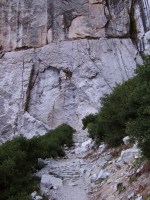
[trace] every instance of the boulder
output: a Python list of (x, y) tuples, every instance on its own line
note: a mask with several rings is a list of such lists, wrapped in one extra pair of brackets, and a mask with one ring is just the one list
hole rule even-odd
[(44, 198), (42, 197), (36, 194), (38, 193), (36, 191), (32, 193), (31, 196), (33, 200), (42, 200)]
[(128, 163), (128, 164), (132, 162), (133, 162), (133, 161), (135, 157), (139, 152), (139, 149), (135, 148), (130, 148), (132, 149), (128, 149), (121, 152), (121, 156), (118, 158), (117, 162), (123, 161), (124, 163)]
[(53, 186), (51, 180), (52, 180), (52, 176), (47, 174), (43, 174), (45, 175), (42, 175), (41, 180), (41, 185), (49, 189), (53, 188)]
[(57, 178), (51, 175), (45, 174), (43, 175), (42, 176), (41, 181), (41, 185), (45, 186), (47, 188), (51, 189), (53, 187), (61, 187), (63, 184), (62, 180), (59, 178)]
[(81, 147), (79, 147), (75, 149), (75, 153), (77, 154), (87, 151), (89, 148), (90, 150), (93, 145), (92, 143), (92, 139), (90, 139), (86, 141), (81, 144)]
[(139, 194), (138, 193), (137, 198), (134, 199), (136, 200), (142, 200), (142, 198), (143, 200), (142, 195)]
[(42, 200), (44, 198), (40, 196), (36, 196), (35, 199), (36, 200)]
[(32, 193), (31, 194), (32, 199), (34, 199), (37, 194), (37, 192), (35, 191)]
[(92, 174), (90, 178), (91, 183), (95, 183), (97, 180), (97, 174)]
[(105, 172), (103, 171), (105, 170), (101, 170), (97, 177), (97, 180), (102, 179), (106, 179), (109, 175), (109, 173)]
[(123, 141), (126, 146), (129, 145), (129, 140), (130, 140), (129, 136), (127, 136), (123, 138)]
[(135, 196), (135, 193), (133, 192), (129, 195), (127, 195), (129, 196), (126, 198), (131, 199)]

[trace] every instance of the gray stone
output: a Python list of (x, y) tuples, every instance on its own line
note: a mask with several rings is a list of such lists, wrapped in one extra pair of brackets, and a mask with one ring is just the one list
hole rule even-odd
[(93, 174), (90, 178), (91, 183), (95, 183), (97, 180), (97, 174)]
[(134, 197), (135, 196), (134, 192), (130, 194), (130, 196), (129, 194), (127, 198), (130, 199)]
[(54, 187), (59, 187), (63, 185), (61, 184), (63, 184), (61, 179), (59, 178), (57, 178), (51, 175), (45, 174), (43, 175), (42, 176), (41, 181), (41, 185), (45, 187), (50, 189)]
[(34, 199), (37, 194), (37, 192), (35, 191), (32, 193), (31, 194), (32, 199)]
[[(66, 1), (54, 0), (56, 1), (33, 0), (32, 3), (28, 0), (25, 1), (9, 0), (6, 3), (0, 2), (0, 52), (6, 52), (0, 60), (0, 124), (1, 142), (20, 134), (22, 134), (30, 138), (34, 135), (42, 135), (53, 128), (63, 123), (67, 123), (78, 130), (82, 128), (82, 118), (91, 113), (96, 113), (101, 105), (100, 98), (106, 93), (110, 93), (115, 85), (123, 82), (134, 75), (134, 70), (137, 64), (141, 64), (142, 62), (137, 50), (136, 46), (132, 43), (130, 29), (131, 14), (135, 7), (135, 19), (137, 23), (139, 49), (149, 52), (149, 21), (148, 10), (149, 0), (146, 5), (143, 0), (131, 5), (131, 1), (127, 0), (123, 1), (118, 0), (114, 1), (108, 0), (107, 2), (100, 0), (86, 0)], [(85, 39), (76, 40), (80, 38), (87, 38)], [(6, 51), (16, 50), (11, 52)]]
[(35, 199), (36, 200), (42, 200), (44, 198), (40, 196), (36, 196)]
[(47, 164), (48, 163), (44, 160), (40, 158), (38, 158), (38, 164), (43, 165), (43, 166)]
[(118, 161), (122, 161), (126, 163), (131, 163), (134, 159), (137, 153), (138, 154), (139, 153), (139, 149), (135, 148), (130, 148), (132, 149), (128, 149), (121, 152), (121, 156), (119, 157), (117, 161), (120, 162)]
[(78, 186), (78, 183), (74, 183), (76, 182), (68, 184), (73, 187)]
[(113, 0), (108, 0), (109, 10), (109, 21), (108, 25), (106, 29), (106, 36), (109, 37), (120, 37), (118, 36), (125, 37), (129, 37), (130, 33), (130, 17), (129, 10), (131, 10), (132, 1), (128, 0), (121, 1), (119, 0), (111, 1)]
[[(116, 83), (116, 82), (121, 83), (134, 75), (134, 70), (138, 60), (138, 64), (140, 60), (138, 53), (130, 39), (111, 39), (89, 40), (85, 39), (81, 40), (60, 42), (59, 45), (55, 43), (50, 44), (38, 49), (33, 49), (22, 51), (4, 53), (6, 54), (0, 61), (0, 95), (1, 99), (4, 99), (2, 110), (7, 119), (7, 120), (12, 128), (9, 131), (7, 128), (7, 135), (14, 134), (12, 135), (23, 134), (29, 138), (35, 135), (42, 135), (51, 129), (63, 123), (67, 123), (75, 128), (79, 130), (82, 126), (82, 118), (91, 113), (96, 113), (101, 105), (99, 99), (104, 95), (102, 94), (111, 92)], [(4, 126), (1, 122), (1, 127), (4, 128)]]
[(103, 195), (102, 196), (102, 200), (103, 200), (107, 199), (108, 195), (109, 194), (105, 194)]
[[(143, 0), (134, 2), (129, 0), (122, 1), (118, 0), (113, 1), (109, 0), (107, 2), (102, 0), (75, 0), (77, 1), (70, 0), (66, 1), (54, 0), (56, 1), (51, 0), (47, 1), (41, 0), (25, 1), (9, 0), (5, 3), (1, 2), (0, 9), (0, 46), (4, 51), (15, 50), (21, 50), (33, 47), (35, 48), (44, 46), (52, 42), (57, 42), (70, 39), (87, 38), (116, 37), (123, 37), (125, 38), (132, 37), (132, 28), (131, 19), (134, 11), (134, 17), (136, 21), (137, 30), (137, 34), (141, 42), (144, 37), (145, 32), (149, 30), (150, 23), (149, 22), (149, 14), (148, 10), (149, 0)], [(2, 58), (3, 53), (0, 56)]]
[(122, 165), (117, 163), (116, 166), (118, 169), (121, 169)]
[(74, 19), (73, 20), (70, 27), (69, 28), (69, 35), (68, 33), (69, 38), (73, 39), (76, 38), (84, 38), (88, 37), (95, 38), (105, 37), (105, 27), (108, 21), (106, 16), (105, 15), (105, 5), (101, 4), (97, 4), (93, 5), (89, 5), (89, 15), (87, 16), (79, 16)]
[(90, 139), (86, 141), (81, 144), (81, 147), (79, 147), (75, 149), (75, 153), (77, 154), (87, 151), (89, 148), (90, 150), (93, 144), (92, 143), (92, 139)]
[(125, 145), (129, 145), (129, 140), (130, 140), (129, 136), (127, 136), (123, 138), (123, 141)]
[(51, 189), (53, 186), (51, 182), (51, 175), (45, 174), (43, 176), (42, 174), (41, 181), (41, 185), (49, 189)]
[(138, 47), (139, 51), (142, 51), (146, 53), (147, 54), (149, 54), (150, 50), (149, 34), (150, 26), (150, 15), (149, 11), (150, 1), (148, 0), (143, 0), (135, 2), (134, 9), (134, 16), (136, 27), (136, 36), (138, 39)]
[(109, 175), (109, 173), (105, 172), (103, 171), (105, 170), (101, 170), (97, 177), (97, 180), (102, 179), (106, 179)]
[(44, 198), (42, 197), (37, 195), (37, 192), (36, 191), (32, 193), (31, 196), (33, 200), (42, 200)]
[(99, 152), (100, 154), (105, 150), (106, 146), (106, 144), (101, 144), (99, 147)]
[(136, 200), (142, 200), (142, 198), (143, 200), (142, 195), (139, 194), (138, 193), (137, 198), (134, 199)]
[(81, 175), (82, 174), (86, 173), (86, 169), (82, 168), (80, 170)]

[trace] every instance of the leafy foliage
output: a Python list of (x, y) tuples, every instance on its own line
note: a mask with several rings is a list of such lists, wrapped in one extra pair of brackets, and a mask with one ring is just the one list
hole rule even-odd
[(94, 123), (96, 118), (95, 119), (95, 115), (91, 114), (87, 116), (87, 117), (82, 119), (83, 127), (83, 129), (84, 131), (89, 123)]
[(103, 141), (112, 146), (116, 146), (121, 144), (123, 139), (127, 134), (131, 137), (133, 141), (138, 139), (139, 146), (143, 152), (146, 157), (150, 157), (150, 113), (150, 56), (143, 56), (144, 61), (143, 65), (138, 66), (135, 72), (136, 76), (130, 79), (122, 84), (118, 84), (113, 90), (112, 94), (106, 94), (102, 99), (102, 106), (99, 113), (94, 116), (91, 121), (88, 121), (88, 116), (83, 119), (83, 122), (88, 122), (84, 126), (84, 128), (88, 128), (89, 133), (90, 137), (94, 138), (98, 144)]
[(41, 144), (40, 157), (44, 159), (45, 158), (49, 157), (64, 156), (63, 145), (66, 144), (68, 146), (72, 146), (73, 142), (72, 135), (75, 131), (73, 128), (65, 124), (61, 124), (63, 125), (57, 127), (56, 129), (49, 132), (43, 136), (42, 135), (39, 139)]
[(4, 144), (0, 146), (0, 194), (1, 200), (31, 200), (30, 194), (34, 191), (38, 189), (38, 181), (37, 177), (33, 176), (34, 171), (35, 172), (38, 165), (38, 158), (54, 157), (59, 156), (64, 156), (63, 145), (65, 144), (69, 146), (73, 145), (72, 135), (75, 130), (71, 127), (65, 124), (64, 124), (49, 132), (43, 136), (38, 137), (34, 137), (31, 139), (26, 139), (25, 137), (21, 136), (10, 141), (5, 142)]

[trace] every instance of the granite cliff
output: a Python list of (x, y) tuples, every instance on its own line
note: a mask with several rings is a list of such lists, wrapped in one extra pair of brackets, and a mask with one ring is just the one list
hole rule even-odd
[(104, 93), (111, 92), (116, 83), (121, 83), (134, 75), (134, 70), (137, 64), (142, 62), (139, 52), (144, 52), (149, 53), (150, 30), (150, 0), (100, 0), (37, 0), (0, 0), (0, 126), (1, 142), (18, 134), (23, 134), (28, 137), (32, 137), (34, 135), (43, 134), (48, 130), (57, 126), (62, 123), (67, 123), (78, 130), (82, 127), (81, 119), (87, 114), (97, 112), (101, 104), (100, 99)]

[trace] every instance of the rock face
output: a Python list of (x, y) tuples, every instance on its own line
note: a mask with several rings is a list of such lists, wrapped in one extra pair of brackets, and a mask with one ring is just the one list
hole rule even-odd
[(138, 47), (140, 51), (145, 51), (145, 53), (149, 54), (150, 50), (150, 32), (149, 33), (150, 27), (150, 0), (141, 0), (143, 1), (138, 0), (136, 4), (135, 3), (134, 12), (134, 18), (135, 22), (133, 23), (135, 31), (136, 31), (137, 35), (137, 39)]
[[(51, 44), (38, 49), (34, 49), (23, 51), (11, 52), (5, 53), (5, 56), (0, 60), (1, 92), (1, 130), (2, 136), (11, 131), (15, 134), (19, 132), (29, 136), (30, 137), (39, 131), (42, 135), (41, 129), (47, 125), (50, 127), (55, 127), (63, 123), (68, 123), (72, 126), (77, 129), (81, 128), (81, 119), (88, 114), (97, 112), (100, 106), (100, 102), (99, 99), (107, 92), (111, 92), (117, 81), (119, 84), (132, 76), (137, 63), (138, 53), (130, 39), (107, 39), (91, 40), (83, 39), (85, 40), (80, 40), (56, 43)], [(37, 130), (33, 129), (36, 125)]]
[(6, 1), (2, 0), (0, 2), (0, 43), (5, 51), (16, 49), (22, 49), (34, 47), (40, 47), (55, 41), (59, 41), (72, 39), (83, 38), (120, 37), (130, 37), (135, 30), (134, 24), (134, 20), (137, 20), (137, 27), (140, 39), (141, 40), (146, 31), (148, 31), (150, 25), (149, 20), (149, 0), (141, 0), (137, 1), (133, 0), (106, 0), (75, 0), (77, 1), (69, 0), (31, 0), (10, 0)]
[[(38, 0), (10, 0), (6, 1), (0, 0), (0, 126), (1, 142), (15, 135), (22, 134), (28, 137), (35, 135), (42, 135), (47, 131), (63, 123), (67, 123), (79, 130), (82, 126), (81, 119), (88, 114), (97, 112), (101, 104), (99, 99), (106, 93), (111, 92), (116, 83), (121, 83), (134, 75), (134, 70), (137, 64), (141, 63), (141, 59), (138, 53), (138, 49), (135, 44), (138, 44), (140, 50), (144, 50), (149, 51), (149, 15), (148, 11), (149, 1), (147, 0), (139, 1), (123, 0), (75, 0)], [(136, 21), (136, 29), (134, 27)]]
[(109, 11), (109, 21), (107, 26), (106, 27), (106, 36), (109, 37), (130, 37), (130, 13), (132, 10), (132, 2), (134, 1), (128, 0), (123, 0), (125, 1), (117, 0), (108, 0), (107, 3)]

